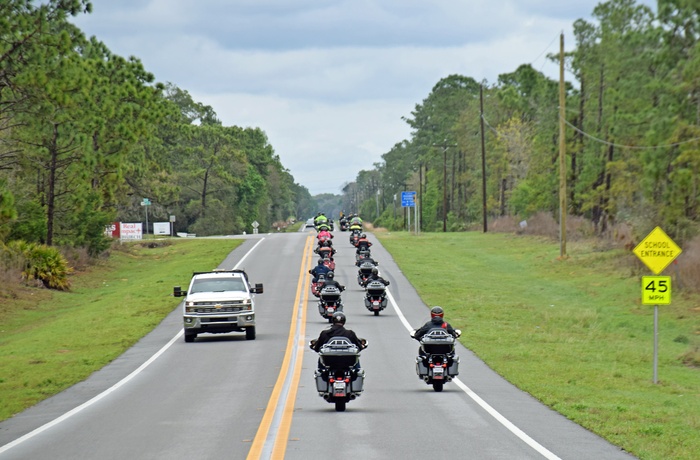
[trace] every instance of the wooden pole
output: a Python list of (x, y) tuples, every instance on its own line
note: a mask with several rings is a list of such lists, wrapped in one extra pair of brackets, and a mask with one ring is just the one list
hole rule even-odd
[(567, 209), (566, 190), (567, 186), (566, 181), (566, 164), (565, 160), (566, 150), (566, 130), (565, 122), (566, 118), (565, 107), (566, 102), (565, 97), (564, 62), (564, 33), (560, 34), (560, 70), (559, 93), (559, 143), (560, 189), (559, 193), (560, 209), (560, 257), (566, 258), (566, 223)]
[(483, 100), (483, 85), (480, 85), (480, 120), (481, 142), (482, 164), (482, 205), (483, 227), (483, 232), (487, 233), (487, 217), (486, 174), (485, 145), (484, 119)]

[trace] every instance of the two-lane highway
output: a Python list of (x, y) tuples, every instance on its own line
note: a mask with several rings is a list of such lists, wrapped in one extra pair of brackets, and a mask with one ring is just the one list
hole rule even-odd
[(408, 333), (428, 320), (428, 310), (391, 258), (371, 234), (372, 252), (384, 277), (390, 280), (391, 305), (377, 317), (364, 308), (364, 290), (357, 284), (354, 251), (346, 233), (335, 231), (336, 279), (348, 287), (343, 296), (349, 327), (370, 342), (360, 361), (366, 371), (365, 392), (341, 413), (317, 395), (313, 377), (317, 356), (306, 344), (329, 324), (318, 313), (315, 298), (309, 295), (308, 269), (316, 263), (312, 253), (313, 231), (288, 234), (252, 235), (220, 265), (224, 268), (245, 268), (252, 282), (264, 282), (266, 293), (256, 296), (257, 340), (246, 341), (243, 334), (202, 335), (189, 345), (182, 339), (179, 307), (147, 338), (88, 380), (0, 424), (0, 459), (77, 459), (281, 458), (302, 459), (333, 457), (370, 459), (434, 457), (489, 459), (526, 459), (631, 458), (621, 450), (562, 417), (503, 380), (461, 345), (456, 351), (461, 357), (459, 381), (446, 384), (442, 393), (437, 393), (415, 375), (415, 360), (418, 344)]

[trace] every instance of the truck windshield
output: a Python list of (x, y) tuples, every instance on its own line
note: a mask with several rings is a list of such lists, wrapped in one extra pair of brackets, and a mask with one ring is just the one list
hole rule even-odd
[(195, 280), (190, 291), (191, 293), (210, 292), (237, 291), (241, 291), (245, 292), (246, 290), (245, 286), (242, 280), (238, 279), (203, 279), (199, 280)]

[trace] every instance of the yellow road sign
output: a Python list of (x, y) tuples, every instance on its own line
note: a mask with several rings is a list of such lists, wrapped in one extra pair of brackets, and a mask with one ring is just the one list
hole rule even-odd
[(642, 276), (642, 304), (647, 305), (667, 305), (671, 303), (671, 276)]
[(683, 251), (675, 243), (660, 227), (656, 227), (635, 247), (633, 251), (637, 257), (655, 274), (659, 274)]

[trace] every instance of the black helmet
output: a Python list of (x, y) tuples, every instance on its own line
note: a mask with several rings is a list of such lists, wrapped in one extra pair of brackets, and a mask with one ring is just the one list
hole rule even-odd
[(366, 238), (366, 234), (364, 233), (362, 233), (361, 236), (361, 238)]
[(318, 265), (323, 265), (324, 261), (323, 258), (320, 258), (318, 261)]
[(434, 306), (431, 310), (431, 318), (438, 317), (443, 318), (444, 316), (444, 310), (439, 306)]
[(375, 267), (374, 266), (371, 270), (371, 273), (376, 275), (377, 273), (378, 275), (378, 269)]
[(334, 273), (333, 271), (330, 271), (326, 274), (326, 278), (330, 280), (334, 279)]
[(333, 315), (332, 319), (332, 323), (335, 324), (340, 324), (344, 325), (346, 322), (346, 316), (341, 312), (337, 312)]

